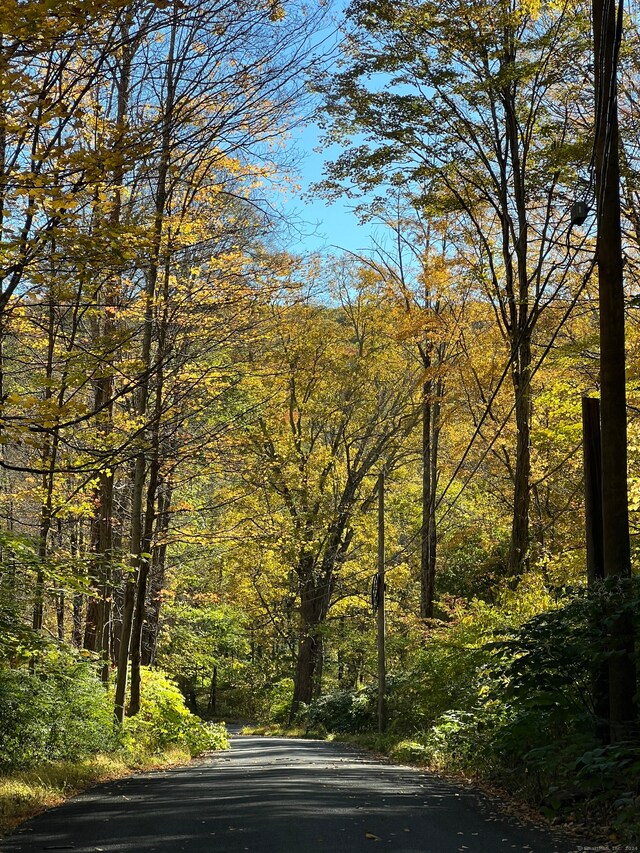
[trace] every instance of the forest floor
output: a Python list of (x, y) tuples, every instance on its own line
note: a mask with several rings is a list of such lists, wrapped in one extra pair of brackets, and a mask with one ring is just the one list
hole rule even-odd
[(3, 853), (23, 853), (43, 849), (70, 849), (80, 853), (153, 853), (210, 853), (212, 846), (227, 853), (333, 853), (344, 850), (356, 853), (370, 850), (373, 843), (394, 853), (482, 853), (519, 850), (529, 853), (571, 853), (622, 850), (617, 846), (569, 839), (504, 811), (499, 803), (468, 784), (462, 784), (416, 768), (391, 764), (350, 745), (314, 740), (234, 736), (230, 753), (218, 752), (187, 766), (139, 775), (97, 787), (25, 823), (2, 846)]

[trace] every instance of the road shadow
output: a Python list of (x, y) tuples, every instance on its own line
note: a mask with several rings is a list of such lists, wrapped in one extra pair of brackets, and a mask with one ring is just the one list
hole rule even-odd
[(0, 844), (3, 853), (23, 853), (48, 850), (73, 850), (79, 853), (180, 853), (324, 853), (386, 850), (395, 853), (495, 853), (521, 851), (528, 853), (568, 853), (579, 848), (553, 838), (549, 833), (504, 817), (481, 793), (421, 771), (380, 762), (371, 756), (338, 743), (244, 736), (233, 738), (231, 751), (187, 767), (141, 775), (99, 786), (24, 825), (20, 831)]

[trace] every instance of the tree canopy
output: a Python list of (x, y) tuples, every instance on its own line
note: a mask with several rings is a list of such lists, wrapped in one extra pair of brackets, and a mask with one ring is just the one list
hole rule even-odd
[[(176, 743), (191, 754), (224, 743), (224, 732), (201, 721), (233, 718), (327, 734), (371, 735), (377, 728), (376, 598), (378, 537), (377, 482), (385, 471), (387, 734), (377, 745), (444, 770), (472, 772), (501, 785), (518, 777), (518, 793), (548, 813), (607, 823), (621, 840), (637, 840), (638, 733), (637, 718), (638, 554), (640, 522), (638, 386), (638, 9), (629, 7), (610, 45), (587, 4), (506, 0), (353, 0), (341, 15), (336, 39), (325, 3), (152, 0), (61, 3), (0, 1), (0, 765), (3, 771), (107, 751), (157, 751)], [(374, 235), (363, 254), (292, 251), (279, 199), (296, 179), (292, 129), (313, 119), (336, 154), (313, 192), (353, 200)], [(611, 559), (611, 458), (624, 522), (624, 561)], [(583, 440), (582, 399), (602, 396), (603, 443)], [(603, 529), (609, 569), (595, 572), (585, 544)], [(616, 380), (618, 441), (611, 441), (611, 377)], [(618, 194), (619, 242), (606, 241)], [(584, 469), (605, 477), (585, 497)], [(611, 291), (616, 299), (613, 316), (602, 299)], [(608, 315), (620, 323), (608, 338)]]

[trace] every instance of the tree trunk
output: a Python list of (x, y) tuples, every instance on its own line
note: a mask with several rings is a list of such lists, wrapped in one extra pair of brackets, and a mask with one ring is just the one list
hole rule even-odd
[(588, 587), (594, 587), (598, 581), (604, 579), (604, 561), (602, 535), (602, 452), (600, 426), (600, 404), (598, 399), (584, 396), (582, 401), (583, 451), (585, 508), (587, 571)]
[(138, 579), (131, 637), (131, 688), (128, 715), (133, 716), (139, 712), (141, 699), (141, 654), (142, 630), (144, 625), (147, 584), (150, 567), (150, 554), (155, 518), (155, 502), (159, 470), (158, 449), (156, 445), (148, 482), (142, 549)]
[(314, 632), (319, 625), (319, 621), (307, 622), (301, 620), (301, 631), (302, 635), (299, 646), (294, 679), (294, 692), (291, 711), (290, 722), (293, 722), (301, 704), (310, 704), (313, 698), (314, 677), (318, 659), (319, 644)]
[(212, 672), (210, 685), (209, 698), (207, 708), (207, 713), (213, 717), (217, 712), (217, 665), (214, 665)]
[[(587, 564), (587, 583), (591, 590), (604, 578), (604, 563), (602, 543), (602, 471), (600, 421), (600, 404), (597, 398), (582, 397), (582, 406), (584, 481)], [(592, 672), (591, 687), (596, 736), (605, 742), (609, 737), (608, 730), (609, 706), (608, 665), (606, 660), (597, 663)]]
[(48, 550), (48, 538), (51, 522), (51, 494), (53, 478), (47, 474), (44, 478), (44, 483), (47, 494), (45, 501), (41, 507), (39, 530), (38, 563), (34, 601), (32, 625), (34, 631), (42, 631), (44, 616), (44, 598), (45, 566)]
[(159, 326), (157, 352), (158, 367), (156, 371), (155, 402), (150, 448), (151, 459), (147, 492), (142, 554), (139, 574), (131, 644), (131, 693), (128, 713), (131, 717), (139, 712), (140, 706), (142, 643), (143, 630), (145, 619), (148, 579), (151, 568), (151, 558), (154, 528), (156, 524), (156, 501), (159, 481), (161, 449), (160, 426), (164, 397), (164, 378), (163, 361), (166, 355), (169, 301), (169, 283), (170, 271), (167, 265), (164, 271), (163, 306), (162, 318)]
[(315, 670), (313, 688), (313, 699), (318, 699), (322, 694), (322, 684), (324, 669), (324, 665), (325, 645), (323, 635), (318, 635), (317, 640), (316, 666)]
[(433, 483), (432, 467), (432, 383), (429, 379), (423, 384), (422, 397), (422, 508), (421, 535), (421, 617), (426, 620), (433, 617), (434, 584), (435, 578), (433, 570), (435, 567), (431, 559), (431, 514), (433, 503), (432, 487)]
[[(154, 322), (156, 290), (159, 271), (160, 256), (167, 201), (167, 191), (171, 153), (171, 139), (175, 92), (174, 70), (177, 23), (175, 17), (172, 22), (165, 78), (166, 87), (165, 110), (162, 119), (160, 160), (158, 170), (152, 243), (146, 285), (143, 337), (141, 351), (142, 379), (137, 392), (136, 413), (142, 421), (147, 417), (151, 366), (152, 332)], [(141, 568), (143, 572), (145, 588), (148, 566), (143, 568), (144, 538), (145, 527), (142, 520), (144, 487), (146, 471), (146, 448), (142, 446), (136, 456), (132, 500), (131, 544), (130, 550), (132, 571), (125, 590), (115, 703), (116, 721), (123, 722), (128, 673), (128, 664), (136, 594)]]
[(158, 489), (158, 500), (156, 530), (155, 538), (158, 544), (153, 547), (149, 597), (149, 602), (147, 610), (147, 617), (143, 626), (142, 639), (141, 662), (143, 666), (150, 666), (155, 662), (158, 637), (159, 619), (166, 572), (166, 557), (167, 547), (166, 538), (170, 524), (170, 515), (173, 486), (170, 478)]
[(436, 381), (436, 397), (432, 405), (431, 424), (430, 468), (431, 474), (431, 502), (429, 508), (429, 574), (432, 586), (432, 601), (435, 595), (436, 564), (437, 558), (437, 535), (436, 512), (436, 498), (439, 475), (439, 448), (441, 403), (444, 393), (444, 382), (441, 378)]
[[(530, 544), (529, 526), (531, 462), (530, 451), (531, 397), (531, 339), (536, 317), (530, 311), (529, 295), (528, 244), (529, 213), (527, 203), (526, 180), (526, 156), (523, 151), (518, 105), (516, 59), (519, 41), (511, 23), (504, 30), (504, 66), (513, 72), (513, 79), (507, 83), (501, 93), (504, 109), (506, 149), (502, 182), (503, 200), (501, 213), (503, 233), (503, 253), (505, 264), (509, 342), (511, 347), (511, 366), (517, 435), (512, 529), (508, 562), (508, 572), (515, 581), (528, 569)], [(510, 210), (509, 194), (513, 200), (513, 214)]]
[(433, 618), (433, 610), (435, 594), (437, 548), (436, 505), (436, 493), (438, 478), (438, 459), (440, 424), (440, 402), (444, 390), (442, 380), (438, 379), (433, 388), (433, 382), (425, 383), (423, 390), (422, 437), (422, 455), (423, 463), (422, 486), (421, 567), (421, 618)]
[(308, 576), (301, 584), (300, 623), (300, 636), (294, 680), (294, 692), (290, 717), (291, 723), (302, 704), (310, 704), (314, 697), (315, 677), (322, 646), (318, 632), (324, 621), (328, 609), (329, 587), (326, 576), (316, 583), (313, 577)]
[(529, 556), (529, 520), (531, 463), (530, 446), (531, 393), (529, 380), (531, 361), (530, 341), (528, 332), (523, 331), (517, 354), (517, 362), (514, 366), (512, 374), (515, 397), (515, 409), (517, 433), (516, 460), (514, 479), (514, 494), (512, 530), (508, 563), (510, 577), (517, 579), (527, 570)]
[(124, 591), (125, 583), (123, 579), (123, 570), (119, 566), (114, 568), (113, 577), (112, 610), (112, 638), (111, 642), (112, 654), (112, 664), (117, 667), (120, 653), (120, 638), (122, 634), (122, 615), (124, 608)]
[[(45, 569), (48, 553), (48, 539), (53, 517), (53, 494), (59, 436), (59, 430), (54, 428), (51, 434), (45, 435), (41, 459), (44, 472), (42, 476), (42, 484), (44, 495), (40, 512), (38, 551), (38, 566), (34, 602), (32, 626), (35, 631), (42, 631), (44, 615), (44, 591)], [(47, 347), (45, 400), (49, 402), (53, 400), (53, 373), (55, 350), (55, 302), (50, 296), (48, 307), (48, 338)]]
[[(101, 471), (95, 494), (96, 513), (93, 521), (91, 549), (94, 556), (97, 593), (93, 607), (93, 618), (95, 622), (95, 650), (99, 652), (102, 663), (101, 674), (103, 682), (108, 682), (110, 664), (114, 656), (113, 645), (113, 558), (114, 548), (113, 533), (114, 471), (110, 469)], [(113, 204), (109, 218), (109, 225), (116, 233), (121, 223), (123, 198), (122, 189), (125, 172), (125, 149), (127, 138), (131, 67), (137, 39), (129, 39), (130, 23), (127, 17), (122, 21), (121, 34), (124, 45), (116, 83), (117, 91), (116, 136), (113, 147), (116, 156), (112, 179), (113, 185)], [(111, 365), (107, 363), (102, 367), (95, 384), (95, 409), (104, 413), (105, 421), (101, 423), (100, 430), (105, 439), (111, 434), (113, 426), (113, 410), (115, 391), (115, 379)], [(100, 321), (100, 331), (108, 349), (112, 348), (116, 330), (115, 313), (122, 288), (122, 275), (119, 269), (110, 279), (105, 289), (104, 314)]]
[(84, 603), (84, 597), (81, 592), (73, 595), (73, 614), (72, 618), (73, 622), (72, 637), (72, 645), (76, 648), (80, 648), (82, 644), (83, 607)]
[[(66, 599), (64, 589), (59, 589), (56, 600), (57, 637), (60, 643), (64, 643), (65, 633), (65, 615)], [(63, 544), (63, 528), (62, 521), (59, 517), (57, 520), (57, 534), (58, 546), (62, 552)]]
[(118, 664), (116, 684), (114, 713), (117, 723), (121, 725), (124, 721), (126, 693), (127, 689), (129, 657), (137, 581), (142, 550), (142, 499), (146, 469), (144, 452), (137, 454), (134, 467), (132, 495), (131, 542), (130, 552), (131, 556), (130, 567), (125, 586), (122, 608), (118, 655)]
[[(110, 634), (111, 612), (112, 568), (113, 541), (112, 536), (113, 490), (114, 479), (113, 471), (101, 472), (94, 494), (95, 513), (91, 525), (91, 557), (93, 592), (88, 601), (85, 629), (84, 647), (98, 652), (101, 662), (101, 678), (106, 683), (109, 677), (109, 666), (111, 650)], [(95, 400), (97, 407), (111, 400), (111, 390), (111, 384), (100, 381), (96, 393)]]
[[(76, 648), (80, 648), (82, 644), (83, 630), (83, 621), (84, 595), (80, 592), (76, 592), (73, 597), (73, 612), (72, 619), (73, 623), (72, 634), (72, 645)], [(80, 553), (82, 548), (82, 530), (81, 526), (82, 522), (78, 519), (73, 519), (70, 536), (71, 556), (75, 566), (78, 566)], [(79, 580), (81, 576), (80, 571), (76, 567), (75, 574)]]

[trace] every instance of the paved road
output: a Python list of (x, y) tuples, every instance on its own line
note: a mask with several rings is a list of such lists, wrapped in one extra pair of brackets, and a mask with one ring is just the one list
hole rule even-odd
[[(502, 818), (481, 795), (417, 770), (383, 763), (356, 750), (332, 743), (251, 737), (233, 737), (231, 753), (217, 753), (205, 761), (166, 772), (147, 773), (97, 787), (23, 825), (17, 833), (0, 843), (2, 853), (29, 853), (70, 850), (80, 853), (181, 853), (342, 853), (513, 853), (561, 853), (588, 848), (556, 842), (547, 834)], [(594, 845), (593, 850), (607, 849)]]

